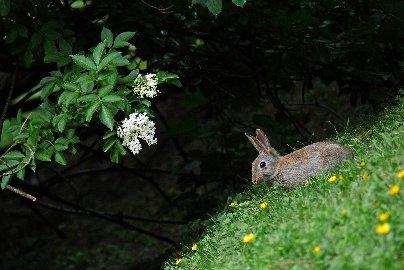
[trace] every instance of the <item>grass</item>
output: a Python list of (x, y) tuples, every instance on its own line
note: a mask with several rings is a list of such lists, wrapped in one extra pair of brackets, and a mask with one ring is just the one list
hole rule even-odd
[[(334, 269), (404, 269), (404, 192), (394, 195), (388, 193), (393, 184), (404, 186), (404, 179), (398, 179), (396, 173), (404, 168), (404, 107), (402, 103), (398, 107), (386, 109), (384, 113), (374, 117), (366, 117), (357, 127), (338, 134), (336, 140), (350, 147), (355, 153), (355, 159), (342, 163), (338, 170), (324, 173), (312, 179), (309, 184), (285, 193), (280, 186), (271, 187), (267, 185), (252, 186), (234, 198), (229, 198), (228, 204), (236, 200), (239, 204), (235, 207), (227, 206), (208, 221), (205, 234), (196, 242), (197, 250), (191, 250), (192, 243), (183, 247), (183, 251), (163, 265), (165, 270), (181, 269)], [(385, 223), (379, 220), (379, 215), (387, 211), (390, 216), (387, 221), (390, 227), (389, 233), (384, 234), (375, 233), (376, 225)], [(242, 243), (243, 236), (254, 233), (254, 240), (248, 243)], [(328, 178), (333, 175), (342, 175), (343, 179), (329, 182)], [(268, 202), (268, 207), (264, 208), (259, 207), (262, 202)], [(365, 172), (369, 176), (363, 180)], [(182, 262), (175, 263), (180, 257)], [(387, 225), (381, 228), (389, 229)]]

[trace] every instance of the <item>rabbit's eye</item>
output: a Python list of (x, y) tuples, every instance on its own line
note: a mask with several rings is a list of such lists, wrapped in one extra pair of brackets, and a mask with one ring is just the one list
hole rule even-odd
[(262, 168), (266, 167), (266, 163), (264, 162), (260, 162), (260, 168)]

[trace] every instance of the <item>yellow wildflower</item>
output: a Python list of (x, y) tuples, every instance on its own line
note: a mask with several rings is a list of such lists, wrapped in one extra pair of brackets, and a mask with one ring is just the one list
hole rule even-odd
[(346, 209), (342, 209), (341, 211), (341, 215), (345, 216), (347, 214), (347, 210)]
[(197, 244), (193, 244), (191, 248), (192, 251), (196, 251), (198, 248)]
[(375, 231), (377, 234), (381, 234), (382, 235), (387, 234), (389, 233), (391, 228), (389, 224), (387, 223), (382, 223), (384, 224), (380, 224), (376, 225), (375, 230)]
[(232, 207), (236, 207), (238, 204), (238, 202), (236, 201), (234, 201), (230, 203), (229, 206)]
[(365, 161), (361, 161), (360, 166), (363, 167), (367, 164), (366, 163)]
[(264, 209), (268, 207), (268, 202), (263, 202), (260, 204), (260, 208)]
[(336, 181), (337, 177), (334, 175), (328, 178), (328, 182), (330, 182), (331, 183)]
[(392, 195), (396, 195), (400, 193), (400, 185), (398, 184), (391, 186), (388, 192), (388, 194), (394, 196)]
[(400, 171), (396, 173), (396, 178), (399, 179), (404, 179), (404, 170), (400, 170)]
[(182, 261), (182, 258), (178, 258), (178, 260), (177, 258), (175, 264), (178, 265), (180, 265)]
[(383, 212), (385, 213), (380, 214), (378, 218), (380, 220), (378, 221), (385, 222), (389, 219), (390, 215), (388, 212)]
[(313, 253), (318, 254), (321, 252), (321, 248), (318, 246), (317, 246), (313, 248)]
[(369, 176), (370, 175), (366, 172), (364, 172), (362, 176), (363, 181), (364, 180), (367, 180)]
[(249, 233), (249, 234), (244, 236), (242, 240), (243, 243), (249, 243), (253, 241), (255, 237), (254, 233)]
[(339, 174), (338, 178), (339, 180), (343, 180), (343, 175), (341, 174)]

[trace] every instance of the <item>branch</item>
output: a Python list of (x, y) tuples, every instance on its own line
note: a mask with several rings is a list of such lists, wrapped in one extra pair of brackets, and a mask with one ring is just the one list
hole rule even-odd
[(56, 232), (61, 239), (65, 239), (67, 238), (66, 234), (55, 225), (47, 218), (40, 212), (36, 205), (31, 204), (26, 202), (27, 201), (22, 200), (24, 204), (28, 206), (41, 220)]
[[(29, 185), (31, 188), (36, 189), (40, 192), (43, 192), (45, 196), (46, 196), (52, 200), (57, 201), (63, 204), (65, 204), (73, 208), (74, 209), (63, 208), (50, 204), (48, 204), (38, 201), (32, 202), (31, 200), (30, 203), (46, 208), (53, 210), (61, 211), (66, 213), (84, 215), (96, 217), (101, 219), (106, 220), (119, 225), (125, 228), (142, 233), (149, 236), (172, 245), (178, 244), (173, 240), (169, 238), (144, 229), (136, 226), (130, 223), (125, 221), (118, 215), (111, 216), (106, 213), (96, 211), (96, 210), (89, 209), (74, 203), (70, 202), (55, 195), (49, 193), (45, 191), (41, 191), (36, 187)], [(29, 184), (23, 183), (27, 186)], [(76, 211), (72, 210), (76, 209)]]

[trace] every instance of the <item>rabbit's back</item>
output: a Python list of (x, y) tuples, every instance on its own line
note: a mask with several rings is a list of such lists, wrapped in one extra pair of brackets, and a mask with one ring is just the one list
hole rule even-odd
[(320, 171), (330, 169), (336, 167), (341, 159), (349, 158), (353, 156), (352, 151), (337, 143), (333, 142), (318, 142), (300, 149), (280, 158), (278, 165), (277, 172), (271, 181), (281, 183), (291, 187), (305, 183), (310, 176), (317, 175)]

